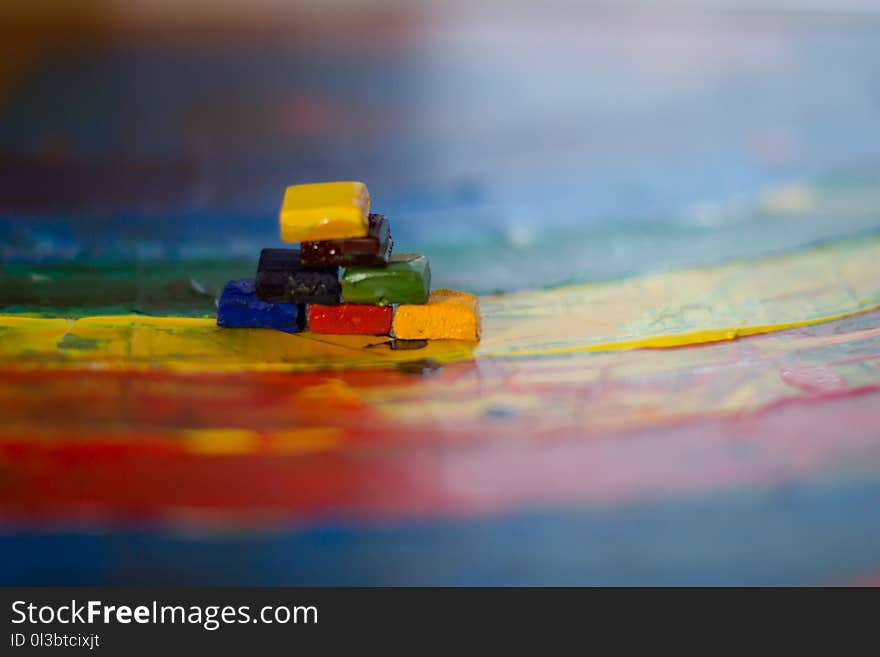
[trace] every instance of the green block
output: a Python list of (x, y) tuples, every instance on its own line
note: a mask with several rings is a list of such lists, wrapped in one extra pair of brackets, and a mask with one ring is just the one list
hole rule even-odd
[(347, 267), (342, 277), (342, 301), (346, 303), (354, 303), (378, 305), (401, 304), (423, 304), (427, 302), (430, 292), (430, 270), (428, 258), (424, 255), (412, 254), (392, 255), (386, 267)]

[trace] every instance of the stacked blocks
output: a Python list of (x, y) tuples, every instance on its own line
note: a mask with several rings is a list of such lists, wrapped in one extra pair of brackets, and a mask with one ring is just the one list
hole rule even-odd
[(255, 280), (230, 281), (218, 304), (218, 326), (236, 328), (274, 328), (295, 333), (308, 327), (315, 334), (390, 335), (415, 346), (432, 339), (479, 340), (480, 325), (477, 298), (469, 294), (448, 290), (431, 291), (431, 273), (428, 257), (418, 254), (392, 255), (393, 243), (387, 218), (380, 214), (370, 214), (371, 199), (365, 184), (358, 182), (335, 182), (291, 186), (286, 189), (280, 213), (281, 236), (284, 241), (301, 243), (299, 249), (262, 249)]

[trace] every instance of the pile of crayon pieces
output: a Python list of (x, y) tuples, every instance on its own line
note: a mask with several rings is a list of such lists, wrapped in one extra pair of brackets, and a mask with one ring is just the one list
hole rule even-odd
[(471, 294), (445, 289), (431, 290), (431, 274), (428, 257), (420, 254), (394, 254), (389, 222), (384, 215), (371, 213), (371, 198), (365, 184), (358, 182), (331, 182), (287, 187), (280, 213), (281, 238), (287, 242), (300, 243), (300, 248), (262, 249), (256, 279), (229, 281), (218, 303), (217, 325), (230, 328), (268, 328), (291, 332), (310, 331), (328, 334), (389, 335), (399, 340), (453, 339), (475, 341), (479, 339), (480, 325), (477, 298)]

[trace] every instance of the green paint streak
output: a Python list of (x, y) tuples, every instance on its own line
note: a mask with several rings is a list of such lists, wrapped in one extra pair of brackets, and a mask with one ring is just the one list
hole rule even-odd
[(383, 268), (374, 268), (356, 267), (346, 268), (342, 280), (342, 297), (344, 302), (386, 305), (394, 303), (413, 304), (425, 303), (429, 297), (431, 274), (428, 258), (423, 255), (402, 254), (393, 256), (388, 266)]
[(91, 350), (96, 349), (107, 343), (107, 340), (102, 340), (77, 336), (73, 334), (65, 334), (57, 344), (57, 348), (63, 350)]
[(97, 315), (136, 313), (179, 316), (213, 316), (216, 312), (215, 300), (228, 280), (254, 276), (256, 265), (253, 261), (218, 260), (158, 261), (142, 263), (98, 262), (79, 262), (44, 265), (15, 264), (0, 267), (0, 313), (35, 314), (42, 317), (75, 317)]

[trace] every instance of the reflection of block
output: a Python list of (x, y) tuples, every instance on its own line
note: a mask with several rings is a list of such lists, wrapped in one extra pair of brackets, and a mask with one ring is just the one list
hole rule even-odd
[(393, 245), (390, 235), (389, 223), (383, 214), (370, 214), (368, 233), (366, 237), (341, 240), (334, 240), (303, 242), (301, 248), (303, 266), (308, 267), (360, 266), (373, 267), (385, 266), (388, 262)]
[(280, 213), (281, 236), (284, 241), (293, 242), (357, 238), (366, 237), (368, 228), (367, 219), (371, 205), (371, 199), (366, 186), (359, 182), (332, 182), (289, 186), (286, 190)]
[(334, 334), (383, 335), (390, 334), (393, 312), (392, 306), (381, 306), (357, 304), (343, 304), (336, 306), (330, 306), (311, 304), (308, 307), (308, 321), (309, 329), (315, 333)]
[(393, 350), (417, 350), (426, 348), (429, 344), (427, 340), (410, 340), (392, 339), (389, 347)]
[(242, 279), (228, 282), (218, 303), (217, 326), (232, 328), (269, 328), (294, 333), (301, 330), (300, 321), (302, 317), (301, 310), (295, 303), (273, 303), (258, 299), (255, 294), (255, 285), (253, 279)]
[(305, 269), (301, 266), (300, 251), (296, 249), (263, 249), (261, 253), (256, 281), (256, 294), (261, 300), (284, 303), (317, 303), (327, 305), (337, 305), (340, 299), (339, 268)]
[(406, 254), (392, 256), (387, 267), (381, 268), (350, 267), (345, 269), (342, 279), (342, 300), (347, 303), (387, 305), (396, 303), (419, 304), (427, 302), (430, 290), (430, 270), (428, 258), (423, 255)]
[(420, 305), (402, 304), (396, 310), (393, 322), (393, 333), (395, 338), (403, 340), (434, 339), (450, 339), (474, 341), (479, 340), (480, 330), (479, 307), (477, 297), (467, 293), (444, 289), (439, 289), (432, 292), (427, 304)]

